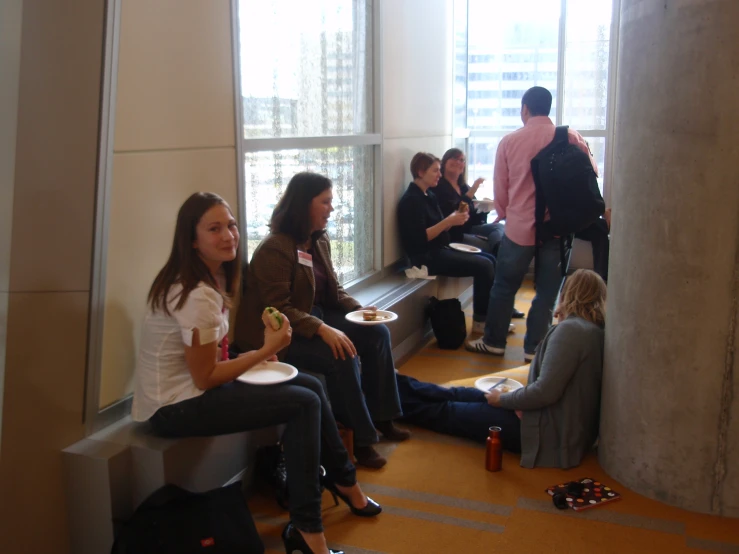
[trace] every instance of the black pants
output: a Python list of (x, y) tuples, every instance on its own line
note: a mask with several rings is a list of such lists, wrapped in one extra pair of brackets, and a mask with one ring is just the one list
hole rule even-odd
[(197, 397), (160, 408), (150, 419), (153, 429), (158, 435), (167, 437), (209, 436), (240, 432), (282, 424), (286, 426), (282, 439), (288, 480), (291, 519), (298, 529), (310, 533), (322, 531), (321, 510), (321, 491), (319, 481), (319, 467), (322, 461), (329, 479), (343, 486), (350, 486), (357, 482), (355, 469), (342, 442), (321, 383), (312, 376), (301, 374), (287, 382), (273, 385), (259, 386), (236, 381), (209, 390)]
[(495, 277), (495, 263), (490, 255), (480, 255), (467, 253), (449, 249), (440, 249), (429, 254), (427, 263), (427, 267), (430, 275), (437, 275), (455, 277), (473, 277), (473, 321), (485, 321), (487, 317), (489, 296)]

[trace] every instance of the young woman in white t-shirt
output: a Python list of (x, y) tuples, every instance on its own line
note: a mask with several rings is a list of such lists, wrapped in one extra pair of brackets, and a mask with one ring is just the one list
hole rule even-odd
[(325, 485), (344, 499), (356, 515), (373, 516), (381, 512), (381, 507), (365, 495), (357, 483), (355, 470), (339, 436), (335, 422), (320, 381), (303, 373), (285, 383), (257, 386), (238, 381), (237, 377), (265, 360), (275, 359), (275, 354), (290, 343), (292, 330), (287, 317), (279, 331), (266, 324), (263, 347), (228, 360), (228, 315), (232, 299), (240, 285), (239, 235), (236, 222), (228, 205), (221, 197), (211, 193), (194, 193), (181, 207), (178, 214), (173, 245), (168, 261), (154, 280), (148, 296), (149, 310), (144, 321), (137, 365), (132, 416), (137, 421), (149, 420), (155, 433), (166, 437), (208, 436), (231, 433), (280, 424), (285, 424), (283, 443), (287, 471), (291, 521), (282, 533), (287, 552), (329, 554), (323, 533), (319, 476), (321, 462), (326, 470)]

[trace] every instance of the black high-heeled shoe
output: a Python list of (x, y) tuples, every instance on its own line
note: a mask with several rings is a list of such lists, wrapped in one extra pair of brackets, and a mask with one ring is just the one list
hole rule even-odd
[[(314, 554), (312, 550), (308, 545), (298, 529), (293, 526), (292, 522), (289, 522), (282, 532), (282, 538), (285, 548), (287, 554), (294, 554), (296, 551), (302, 554)], [(344, 554), (344, 551), (341, 551), (329, 549), (329, 554)]]
[(322, 486), (331, 493), (336, 506), (340, 505), (339, 504), (337, 497), (344, 501), (348, 506), (353, 514), (362, 517), (374, 517), (382, 512), (382, 507), (376, 502), (369, 497), (367, 497), (367, 505), (362, 508), (358, 508), (353, 505), (348, 497), (341, 492), (336, 485), (336, 484), (326, 479), (322, 479)]

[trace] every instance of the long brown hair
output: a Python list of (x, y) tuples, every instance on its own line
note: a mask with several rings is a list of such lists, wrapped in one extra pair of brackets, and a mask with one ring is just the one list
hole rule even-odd
[(311, 233), (310, 207), (313, 199), (332, 187), (332, 181), (327, 177), (313, 172), (299, 172), (291, 178), (285, 191), (275, 207), (272, 214), (269, 226), (272, 233), (283, 233), (292, 237), (298, 245), (321, 233)]
[(560, 296), (558, 311), (563, 318), (574, 315), (603, 327), (605, 323), (606, 300), (607, 292), (606, 285), (602, 278), (594, 271), (583, 269), (579, 269), (567, 278)]
[(147, 302), (154, 311), (161, 309), (168, 315), (167, 298), (170, 288), (178, 282), (183, 288), (174, 310), (181, 309), (190, 293), (200, 282), (204, 282), (222, 295), (225, 306), (230, 307), (230, 298), (235, 295), (239, 287), (241, 267), (239, 249), (234, 260), (222, 263), (226, 281), (226, 291), (220, 290), (215, 278), (192, 244), (196, 239), (196, 227), (203, 215), (211, 208), (217, 205), (223, 205), (231, 212), (227, 203), (217, 194), (206, 192), (199, 192), (191, 195), (179, 209), (171, 252), (166, 263), (157, 275), (149, 291)]
[[(444, 172), (446, 163), (451, 159), (456, 159), (462, 156), (464, 153), (463, 151), (457, 148), (451, 148), (446, 151), (442, 157), (441, 162), (441, 169), (442, 177), (444, 177)], [(457, 183), (460, 188), (466, 184), (465, 177), (467, 168), (465, 164), (465, 170), (458, 176)]]

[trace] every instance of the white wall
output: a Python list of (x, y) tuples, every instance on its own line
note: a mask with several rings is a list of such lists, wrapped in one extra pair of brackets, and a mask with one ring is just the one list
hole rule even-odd
[(440, 157), (451, 144), (452, 129), (453, 39), (453, 4), (451, 0), (381, 0), (382, 65), (383, 143), (383, 265), (388, 266), (403, 256), (397, 233), (396, 206), (411, 179), (409, 166), (412, 156), (419, 151), (427, 151)]

